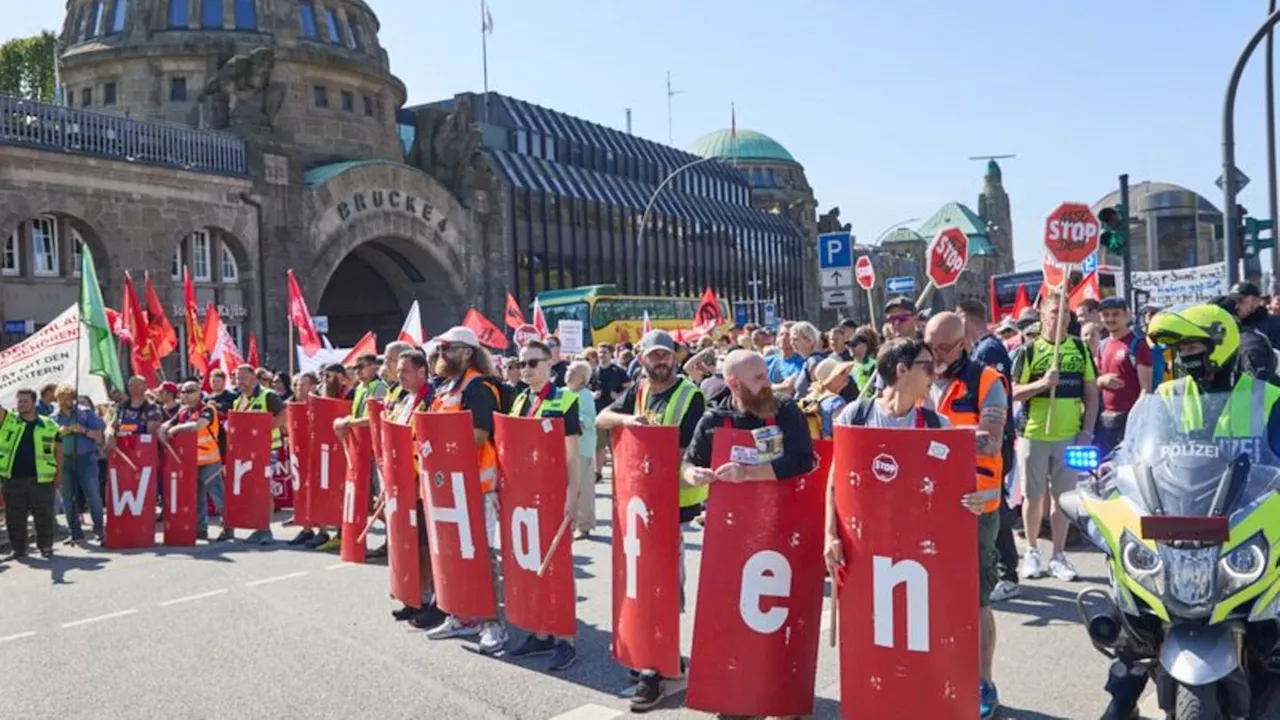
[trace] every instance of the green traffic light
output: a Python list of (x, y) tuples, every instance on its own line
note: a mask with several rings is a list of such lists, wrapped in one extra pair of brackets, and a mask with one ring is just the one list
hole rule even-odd
[(1127, 210), (1122, 204), (1111, 207), (1103, 208), (1097, 215), (1102, 228), (1099, 240), (1101, 245), (1111, 253), (1122, 253), (1127, 245)]

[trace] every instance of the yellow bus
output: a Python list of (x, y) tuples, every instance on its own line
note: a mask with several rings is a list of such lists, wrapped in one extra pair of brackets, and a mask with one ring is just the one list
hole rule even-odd
[[(554, 333), (560, 320), (581, 320), (584, 330), (583, 346), (627, 342), (637, 342), (641, 339), (645, 312), (647, 311), (652, 328), (672, 331), (692, 329), (695, 325), (695, 312), (700, 300), (696, 298), (682, 298), (622, 295), (616, 285), (605, 284), (542, 292), (536, 295), (550, 330)], [(733, 327), (732, 312), (725, 300), (718, 299), (721, 315), (725, 320), (716, 330), (725, 331)]]

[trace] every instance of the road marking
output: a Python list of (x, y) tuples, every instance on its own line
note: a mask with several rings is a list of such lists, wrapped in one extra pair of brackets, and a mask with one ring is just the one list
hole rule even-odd
[(299, 577), (305, 576), (309, 574), (306, 570), (257, 580), (245, 583), (246, 587), (252, 587)]
[(336, 570), (354, 566), (355, 563), (342, 562), (335, 564), (326, 566), (324, 570)]
[(0, 637), (0, 643), (4, 643), (18, 640), (34, 636), (38, 633), (34, 631), (25, 632), (3, 637)]
[(830, 628), (833, 620), (830, 610), (830, 606), (827, 602), (822, 605), (820, 631), (825, 634)]
[(595, 704), (587, 704), (553, 717), (548, 720), (608, 720), (625, 714), (620, 710)]
[(130, 609), (116, 612), (65, 623), (60, 626), (65, 629), (116, 618), (123, 617), (138, 613), (138, 609)]
[(169, 600), (158, 603), (158, 607), (166, 607), (183, 603), (207, 598), (227, 593), (229, 589), (219, 589), (208, 592), (182, 597)]

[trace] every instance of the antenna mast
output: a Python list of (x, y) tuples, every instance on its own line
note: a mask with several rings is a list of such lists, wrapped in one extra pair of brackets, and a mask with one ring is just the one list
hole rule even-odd
[(671, 72), (667, 71), (666, 77), (667, 99), (669, 145), (674, 145), (673, 130), (673, 103), (672, 99), (676, 95), (685, 93), (681, 90), (674, 90), (671, 78)]

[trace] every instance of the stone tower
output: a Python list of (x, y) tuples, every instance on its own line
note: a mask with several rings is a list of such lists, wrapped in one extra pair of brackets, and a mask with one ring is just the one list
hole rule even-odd
[(990, 242), (996, 252), (995, 259), (995, 272), (1002, 273), (1011, 272), (1015, 265), (1014, 258), (1011, 210), (1009, 197), (1003, 186), (1001, 168), (993, 158), (988, 163), (981, 192), (978, 199), (979, 216), (986, 225)]

